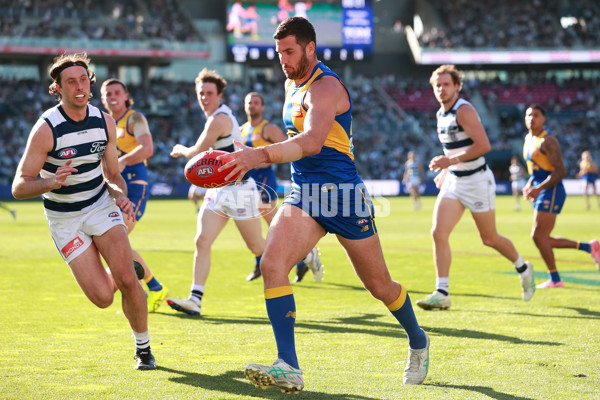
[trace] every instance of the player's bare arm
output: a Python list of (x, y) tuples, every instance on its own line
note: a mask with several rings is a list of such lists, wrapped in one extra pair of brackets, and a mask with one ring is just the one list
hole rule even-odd
[(346, 91), (340, 82), (334, 77), (325, 76), (312, 84), (305, 98), (304, 104), (308, 108), (304, 121), (304, 132), (297, 135), (285, 141), (255, 149), (236, 143), (241, 150), (233, 154), (234, 159), (219, 169), (233, 168), (226, 180), (236, 177), (239, 182), (246, 172), (262, 163), (278, 163), (291, 162), (320, 152), (334, 121), (336, 115), (343, 113), (349, 108), (349, 101)]
[(231, 131), (232, 127), (232, 123), (229, 117), (224, 114), (217, 114), (208, 118), (203, 131), (200, 135), (196, 143), (192, 147), (187, 147), (177, 143), (172, 149), (171, 156), (176, 158), (180, 156), (190, 159), (201, 152), (206, 151), (221, 137), (227, 136)]
[(450, 157), (443, 155), (437, 156), (432, 159), (429, 166), (430, 169), (436, 172), (458, 163), (475, 159), (489, 152), (491, 148), (488, 137), (474, 108), (467, 105), (463, 105), (457, 109), (457, 123), (463, 127), (465, 133), (473, 140), (473, 144), (466, 150)]
[(49, 191), (57, 189), (63, 186), (69, 186), (66, 182), (67, 177), (74, 173), (78, 170), (70, 166), (71, 160), (67, 161), (64, 167), (59, 167), (53, 177), (45, 179), (40, 178), (39, 174), (46, 160), (48, 153), (53, 149), (53, 136), (50, 128), (45, 121), (39, 120), (34, 126), (29, 136), (25, 151), (18, 166), (12, 186), (12, 193), (15, 199), (25, 199), (39, 196)]
[(133, 133), (136, 139), (138, 146), (127, 154), (122, 155), (119, 159), (119, 168), (121, 173), (126, 166), (138, 164), (153, 156), (153, 141), (147, 120), (143, 114), (136, 112), (129, 117), (128, 122), (128, 130)]
[(126, 183), (121, 174), (118, 163), (118, 154), (116, 144), (116, 126), (113, 118), (104, 112), (107, 128), (108, 142), (101, 161), (101, 166), (104, 178), (110, 195), (114, 198), (116, 203), (127, 216), (129, 219), (134, 218), (134, 206), (127, 196), (127, 188)]

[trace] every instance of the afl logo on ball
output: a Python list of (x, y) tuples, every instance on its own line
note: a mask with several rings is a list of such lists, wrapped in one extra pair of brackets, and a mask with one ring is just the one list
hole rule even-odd
[(60, 151), (58, 155), (61, 158), (69, 158), (73, 157), (77, 154), (77, 150), (74, 148), (68, 148)]
[(200, 177), (207, 177), (211, 176), (214, 172), (213, 168), (210, 166), (205, 166), (201, 167), (198, 167), (196, 170), (196, 174)]

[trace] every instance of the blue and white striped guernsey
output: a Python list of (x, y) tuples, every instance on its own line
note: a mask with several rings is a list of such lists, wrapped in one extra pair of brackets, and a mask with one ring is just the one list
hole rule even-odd
[(106, 122), (102, 113), (97, 107), (88, 104), (86, 118), (81, 121), (75, 121), (68, 117), (60, 105), (54, 107), (44, 112), (41, 118), (51, 127), (54, 143), (53, 149), (49, 153), (40, 173), (43, 179), (53, 177), (59, 167), (64, 166), (68, 160), (72, 160), (71, 166), (79, 171), (68, 177), (66, 181), (69, 185), (46, 193), (42, 195), (45, 209), (58, 212), (74, 212), (79, 211), (95, 203), (107, 190), (101, 167), (101, 160), (108, 142), (108, 136)]
[[(437, 129), (438, 137), (443, 147), (444, 153), (448, 158), (470, 147), (473, 143), (472, 139), (466, 134), (462, 126), (458, 124), (456, 115), (458, 108), (464, 105), (470, 105), (472, 104), (460, 97), (451, 108), (446, 112), (443, 106), (437, 111)], [(484, 169), (486, 164), (485, 158), (482, 156), (471, 160), (464, 160), (448, 168), (450, 172), (454, 173), (467, 175), (475, 171)]]

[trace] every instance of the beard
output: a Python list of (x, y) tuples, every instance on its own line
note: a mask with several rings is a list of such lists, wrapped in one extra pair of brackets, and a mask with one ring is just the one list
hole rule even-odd
[(285, 74), (287, 79), (294, 80), (300, 79), (305, 76), (308, 72), (309, 66), (310, 64), (305, 52), (304, 52), (298, 64), (297, 68), (293, 69), (292, 71), (288, 72), (282, 66), (284, 74)]

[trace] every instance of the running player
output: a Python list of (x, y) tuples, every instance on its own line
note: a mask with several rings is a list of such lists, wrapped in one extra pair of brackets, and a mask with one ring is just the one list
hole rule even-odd
[[(260, 147), (270, 144), (285, 141), (287, 137), (276, 124), (271, 124), (263, 118), (264, 106), (264, 99), (258, 92), (251, 92), (245, 96), (245, 110), (248, 120), (241, 127), (242, 142), (249, 147)], [(261, 214), (269, 227), (277, 210), (277, 195), (276, 191), (277, 181), (272, 165), (268, 165), (252, 169), (249, 174), (255, 181), (261, 196)], [(306, 273), (310, 269), (316, 282), (321, 282), (323, 275), (323, 267), (320, 261), (318, 249), (314, 247), (305, 258), (296, 265), (296, 276), (294, 282), (300, 282)], [(247, 280), (251, 281), (261, 276), (260, 265), (257, 265), (253, 271), (248, 275)]]
[(436, 290), (424, 299), (416, 302), (423, 310), (450, 308), (449, 283), (449, 275), (452, 257), (449, 239), (451, 233), (467, 208), (470, 210), (483, 244), (493, 248), (511, 262), (519, 275), (523, 300), (529, 301), (535, 292), (533, 265), (523, 260), (510, 239), (498, 234), (496, 229), (495, 210), (495, 179), (487, 165), (483, 155), (490, 151), (490, 143), (475, 108), (467, 101), (458, 96), (462, 86), (462, 73), (453, 65), (442, 65), (432, 73), (430, 80), (436, 98), (441, 106), (436, 115), (438, 137), (443, 147), (444, 155), (435, 156), (430, 162), (429, 167), (434, 172), (442, 172), (434, 179), (440, 191), (434, 208), (432, 234), (434, 249), (434, 263), (436, 271)]
[[(117, 146), (119, 157), (119, 169), (127, 185), (129, 198), (135, 206), (135, 218), (126, 220), (127, 233), (131, 234), (137, 223), (144, 215), (149, 194), (148, 184), (147, 161), (153, 154), (153, 141), (147, 120), (143, 114), (132, 109), (134, 101), (130, 96), (126, 85), (120, 80), (112, 78), (105, 81), (101, 87), (102, 102), (105, 108), (115, 120), (117, 125)], [(167, 288), (159, 282), (150, 270), (142, 257), (136, 250), (132, 249), (133, 259), (143, 267), (144, 271), (143, 279), (148, 288), (148, 311), (154, 313), (168, 296)]]
[[(121, 290), (122, 308), (135, 337), (137, 362), (136, 369), (144, 370), (157, 369), (151, 350), (147, 321), (148, 316), (146, 298), (132, 267), (132, 252), (121, 213), (126, 213), (128, 219), (134, 218), (134, 205), (127, 196), (127, 187), (119, 169), (116, 142), (116, 128), (114, 119), (89, 103), (91, 95), (90, 87), (95, 81), (95, 75), (89, 68), (90, 60), (85, 53), (70, 54), (66, 53), (55, 58), (49, 72), (52, 82), (49, 93), (58, 97), (59, 104), (45, 111), (32, 129), (24, 154), (18, 166), (12, 188), (13, 196), (17, 199), (33, 198), (41, 195), (52, 238), (60, 254), (69, 266), (76, 281), (88, 299), (100, 309), (112, 305), (115, 289)], [(107, 262), (108, 270), (104, 268), (101, 257)]]
[[(173, 309), (192, 315), (200, 315), (203, 295), (211, 264), (211, 251), (212, 245), (229, 220), (233, 218), (237, 228), (250, 251), (255, 255), (255, 265), (259, 265), (266, 244), (263, 237), (259, 211), (259, 194), (254, 180), (249, 177), (242, 185), (230, 185), (208, 189), (198, 215), (197, 232), (195, 239), (194, 267), (193, 283), (191, 287), (189, 297), (185, 299), (168, 298), (167, 303)], [(171, 156), (190, 158), (210, 148), (231, 152), (235, 151), (234, 140), (241, 141), (239, 125), (230, 108), (221, 102), (227, 83), (217, 72), (205, 68), (199, 74), (195, 81), (198, 101), (207, 118), (206, 124), (197, 141), (193, 146), (187, 147), (181, 144), (176, 144), (171, 151)]]
[(523, 194), (526, 199), (533, 202), (534, 216), (532, 235), (533, 240), (546, 264), (549, 274), (549, 279), (536, 287), (542, 289), (564, 287), (564, 283), (561, 279), (557, 269), (553, 249), (557, 248), (572, 248), (590, 253), (600, 271), (600, 245), (596, 239), (589, 242), (577, 242), (566, 238), (550, 236), (555, 225), (557, 216), (561, 211), (566, 199), (566, 193), (562, 181), (566, 173), (558, 140), (545, 126), (545, 111), (540, 105), (531, 105), (526, 109), (525, 121), (528, 131), (524, 141), (523, 156), (527, 162), (528, 170), (530, 177), (523, 190)]
[(287, 392), (299, 392), (304, 386), (303, 373), (299, 366), (294, 339), (296, 309), (293, 291), (288, 278), (291, 268), (307, 254), (326, 233), (333, 233), (344, 248), (353, 267), (367, 290), (385, 305), (408, 334), (409, 354), (403, 378), (405, 384), (421, 384), (426, 377), (429, 361), (429, 338), (418, 324), (406, 288), (392, 280), (385, 262), (373, 215), (374, 208), (365, 187), (355, 168), (352, 140), (352, 105), (349, 93), (342, 79), (316, 58), (316, 32), (309, 21), (300, 17), (291, 17), (280, 24), (274, 36), (279, 59), (286, 77), (286, 101), (284, 105), (284, 122), (290, 139), (257, 149), (241, 145), (242, 150), (233, 154), (235, 159), (219, 169), (232, 168), (228, 177), (235, 177), (239, 183), (247, 171), (263, 163), (279, 163), (292, 162), (292, 190), (278, 211), (268, 232), (266, 251), (261, 263), (265, 292), (267, 313), (273, 328), (279, 356), (273, 365), (249, 364), (245, 371), (247, 377), (257, 386), (273, 385)]

